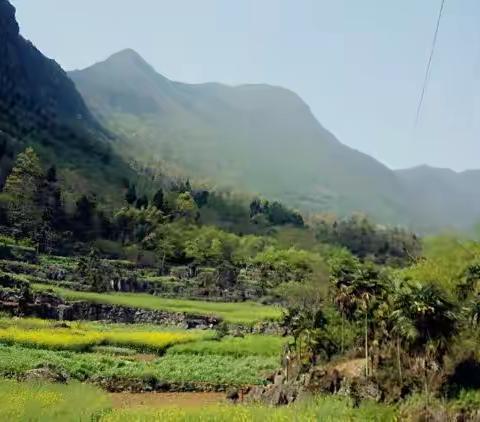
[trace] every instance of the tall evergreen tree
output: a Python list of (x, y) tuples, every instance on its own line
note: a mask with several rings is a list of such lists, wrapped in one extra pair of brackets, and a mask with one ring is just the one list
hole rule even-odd
[(164, 201), (164, 193), (162, 189), (160, 188), (156, 193), (154, 196), (153, 201), (153, 205), (162, 212), (164, 209), (165, 204)]
[(127, 191), (125, 195), (125, 199), (129, 205), (130, 205), (134, 204), (137, 199), (136, 189), (135, 184), (130, 184)]
[(38, 157), (32, 148), (29, 147), (23, 152), (18, 155), (13, 168), (6, 181), (4, 192), (9, 197), (8, 216), (10, 224), (15, 227), (20, 235), (32, 235), (41, 223), (42, 217), (40, 188), (42, 182), (43, 174)]
[(145, 194), (142, 196), (137, 199), (137, 200), (135, 205), (137, 209), (147, 208), (148, 206), (148, 199)]

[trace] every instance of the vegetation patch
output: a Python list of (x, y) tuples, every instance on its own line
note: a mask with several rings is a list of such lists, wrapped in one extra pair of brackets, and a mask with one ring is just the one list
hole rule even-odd
[(192, 300), (163, 298), (146, 294), (130, 293), (101, 293), (76, 291), (68, 289), (41, 284), (32, 284), (33, 288), (41, 291), (51, 289), (57, 294), (68, 300), (83, 300), (98, 303), (161, 311), (178, 312), (204, 316), (217, 316), (228, 322), (243, 324), (253, 324), (260, 321), (271, 320), (279, 320), (282, 314), (281, 308), (274, 306), (267, 306), (252, 302), (232, 303), (223, 303)]
[(206, 388), (215, 389), (222, 387), (259, 384), (263, 383), (266, 374), (271, 372), (278, 367), (278, 358), (255, 356), (249, 356), (240, 358), (231, 356), (178, 354), (174, 355), (168, 354), (153, 361), (137, 361), (133, 357), (108, 355), (101, 353), (81, 353), (70, 351), (56, 351), (27, 348), (20, 346), (10, 346), (0, 345), (0, 375), (8, 377), (22, 377), (29, 370), (45, 366), (53, 367), (67, 374), (72, 378), (83, 381), (91, 380), (100, 384), (104, 381), (108, 383), (122, 382), (127, 387), (133, 382), (147, 382), (149, 386), (167, 382), (178, 385), (172, 387), (182, 392), (182, 384), (188, 385), (188, 389), (201, 391)]
[(258, 356), (277, 357), (281, 356), (284, 347), (289, 338), (267, 335), (247, 335), (244, 337), (225, 337), (220, 340), (208, 340), (193, 342), (189, 344), (176, 345), (168, 349), (167, 354), (185, 354), (208, 355), (248, 356)]
[(86, 422), (99, 419), (111, 406), (108, 396), (93, 386), (74, 382), (68, 385), (40, 383), (21, 383), (11, 380), (0, 380), (0, 404), (2, 420), (13, 422), (18, 421), (43, 421), (47, 422), (62, 421), (73, 421)]
[(265, 406), (247, 405), (213, 405), (200, 408), (181, 408), (169, 407), (161, 409), (136, 409), (115, 410), (105, 415), (101, 421), (118, 422), (135, 420), (150, 421), (158, 421), (162, 420), (176, 422), (200, 421), (233, 422), (253, 421), (251, 422), (278, 421), (369, 421), (388, 422), (396, 420), (396, 408), (373, 403), (367, 402), (355, 408), (350, 400), (342, 398), (329, 396), (331, 397), (319, 397), (287, 407), (273, 408)]

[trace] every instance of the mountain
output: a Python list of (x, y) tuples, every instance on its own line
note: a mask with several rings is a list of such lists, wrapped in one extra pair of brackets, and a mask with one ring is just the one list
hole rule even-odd
[(192, 85), (172, 81), (159, 74), (133, 50), (124, 50), (86, 69), (69, 73), (92, 111), (110, 130), (124, 137), (125, 143), (124, 152), (148, 160), (154, 158), (177, 164), (195, 177), (207, 178), (219, 184), (279, 199), (304, 210), (331, 211), (341, 214), (364, 211), (383, 221), (409, 223), (405, 208), (401, 201), (403, 186), (392, 171), (370, 157), (343, 145), (329, 132), (319, 124), (306, 104), (294, 93), (286, 89), (267, 85), (246, 85), (233, 87), (215, 83)]
[(435, 168), (424, 165), (409, 169), (397, 170), (395, 174), (404, 186), (407, 196), (406, 200), (410, 205), (412, 221), (422, 222), (422, 228), (427, 231), (440, 227), (450, 227), (469, 228), (476, 223), (480, 222), (480, 170), (470, 170), (462, 172), (456, 172), (450, 169)]
[(89, 111), (82, 97), (64, 70), (53, 60), (47, 58), (30, 42), (24, 39), (19, 32), (19, 26), (15, 17), (15, 8), (6, 0), (0, 0), (0, 140), (1, 150), (0, 163), (2, 181), (8, 172), (15, 154), (28, 145), (32, 145), (45, 161), (60, 168), (72, 189), (76, 191), (100, 190), (109, 191), (108, 183), (120, 183), (121, 176), (128, 176), (130, 171), (124, 162), (112, 151), (110, 135), (98, 122)]
[(218, 83), (188, 84), (172, 81), (161, 75), (133, 50), (127, 49), (115, 54), (106, 60), (85, 69), (69, 73), (94, 115), (112, 131), (122, 138), (119, 149), (123, 155), (145, 162), (163, 161), (178, 166), (194, 177), (205, 178), (218, 184), (281, 200), (302, 210), (318, 212), (333, 212), (341, 216), (359, 211), (366, 213), (381, 222), (405, 225), (421, 231), (429, 231), (441, 228), (469, 228), (480, 219), (480, 171), (458, 173), (448, 170), (423, 167), (398, 171), (393, 171), (371, 157), (344, 145), (319, 123), (299, 96), (287, 89), (266, 85), (227, 86)]

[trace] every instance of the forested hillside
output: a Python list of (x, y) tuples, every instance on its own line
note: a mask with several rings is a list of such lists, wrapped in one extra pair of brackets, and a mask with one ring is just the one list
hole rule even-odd
[(15, 155), (29, 145), (34, 145), (39, 154), (50, 164), (56, 165), (70, 186), (69, 190), (77, 192), (100, 192), (106, 201), (111, 197), (112, 186), (120, 187), (121, 179), (131, 175), (130, 170), (112, 149), (112, 139), (91, 114), (74, 85), (67, 75), (55, 61), (47, 58), (28, 41), (19, 34), (19, 27), (15, 18), (15, 8), (6, 0), (0, 0), (0, 159), (1, 166), (0, 183), (3, 183)]
[(207, 178), (213, 183), (223, 185), (235, 190), (244, 190), (283, 200), (294, 206), (320, 211), (332, 211), (344, 215), (359, 209), (386, 220), (408, 222), (402, 201), (402, 187), (392, 173), (384, 166), (367, 156), (342, 145), (318, 123), (305, 103), (294, 93), (285, 89), (266, 85), (250, 85), (233, 87), (217, 84), (190, 85), (171, 81), (160, 75), (133, 50), (125, 50), (100, 63), (81, 71), (69, 73), (92, 110), (113, 132), (123, 135), (128, 151), (138, 158), (163, 160), (169, 164), (176, 163), (195, 178)]
[(112, 131), (124, 140), (119, 150), (126, 156), (184, 174), (238, 191), (254, 192), (283, 202), (306, 211), (332, 212), (344, 217), (358, 211), (364, 212), (381, 222), (406, 225), (421, 231), (431, 231), (446, 227), (469, 228), (480, 218), (480, 188), (472, 174), (442, 176), (442, 170), (431, 169), (432, 177), (425, 178), (415, 170), (395, 172), (368, 156), (343, 145), (315, 119), (307, 105), (294, 93), (283, 88), (266, 85), (246, 85), (234, 87), (213, 83), (193, 85), (171, 81), (159, 74), (134, 51), (124, 50), (86, 69), (69, 73), (95, 115)]

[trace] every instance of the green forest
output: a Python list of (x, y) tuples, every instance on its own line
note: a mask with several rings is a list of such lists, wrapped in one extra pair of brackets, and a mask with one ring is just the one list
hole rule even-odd
[[(463, 415), (474, 416), (480, 400), (478, 340), (480, 243), (451, 234), (424, 238), (400, 228), (380, 226), (360, 214), (344, 219), (317, 215), (306, 218), (278, 202), (199, 189), (188, 178), (157, 189), (153, 195), (141, 192), (134, 183), (126, 180), (122, 190), (123, 204), (113, 210), (92, 196), (83, 195), (71, 202), (54, 167), (45, 167), (31, 147), (18, 154), (1, 193), (1, 302), (5, 317), (0, 323), (0, 371), (6, 378), (30, 379), (34, 373), (91, 383), (109, 391), (192, 391), (225, 391), (236, 401), (239, 394), (251, 395), (253, 404), (226, 411), (222, 404), (207, 411), (210, 418), (261, 411), (251, 406), (293, 403), (307, 418), (317, 416), (315, 402), (295, 400), (304, 392), (316, 392), (326, 404), (321, 411), (378, 414), (372, 420)], [(208, 322), (187, 328), (189, 323), (154, 326), (154, 321), (131, 321), (114, 316), (122, 309), (202, 316)], [(104, 320), (91, 314), (58, 313), (59, 304), (67, 309), (73, 302), (92, 307), (107, 306), (109, 322), (74, 322), (78, 319)], [(129, 409), (110, 412), (106, 395), (100, 411), (94, 406), (90, 412), (112, 420), (127, 420)], [(152, 362), (136, 361), (139, 352), (158, 355)], [(278, 418), (287, 417), (289, 410), (278, 408)], [(77, 394), (75, 384), (60, 394)], [(17, 386), (31, 395), (34, 385)], [(268, 382), (268, 372), (278, 371)], [(48, 319), (64, 319), (60, 325)]]

